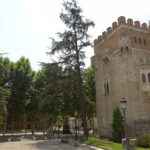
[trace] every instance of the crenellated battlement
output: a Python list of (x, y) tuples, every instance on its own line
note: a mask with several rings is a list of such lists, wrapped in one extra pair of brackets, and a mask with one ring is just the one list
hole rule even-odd
[(119, 18), (118, 16), (118, 20), (112, 23), (112, 26), (107, 28), (106, 31), (102, 32), (102, 35), (98, 36), (98, 38), (94, 40), (94, 43), (95, 45), (101, 42), (106, 41), (104, 40), (108, 38), (106, 37), (108, 37), (119, 28), (122, 26), (124, 26), (128, 28), (131, 28), (136, 30), (138, 29), (140, 31), (145, 32), (149, 32), (150, 34), (150, 25), (146, 25), (148, 24), (144, 22), (144, 23), (139, 22), (141, 21), (134, 21), (134, 20), (130, 18), (126, 19), (124, 16), (120, 16)]

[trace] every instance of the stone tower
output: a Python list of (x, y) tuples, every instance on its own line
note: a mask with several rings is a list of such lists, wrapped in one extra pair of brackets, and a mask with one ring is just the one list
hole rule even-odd
[(112, 119), (112, 113), (115, 108), (120, 106), (120, 100), (125, 96), (127, 100), (127, 115), (126, 115), (128, 130), (128, 134), (133, 135), (138, 135), (142, 133), (150, 132), (150, 27), (146, 23), (142, 23), (142, 24), (138, 21), (134, 21), (131, 19), (126, 19), (124, 16), (119, 17), (117, 22), (113, 22), (111, 27), (107, 28), (107, 31), (104, 31), (94, 42), (95, 61), (96, 73), (96, 83), (97, 115), (100, 135), (102, 136), (111, 137), (112, 133), (112, 127), (111, 129)]

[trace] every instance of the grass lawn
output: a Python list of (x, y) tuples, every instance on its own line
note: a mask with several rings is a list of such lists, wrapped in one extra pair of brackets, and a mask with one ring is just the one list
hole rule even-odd
[[(118, 143), (114, 143), (114, 142), (108, 140), (100, 139), (93, 137), (89, 137), (87, 141), (85, 142), (86, 144), (95, 146), (101, 148), (105, 150), (123, 150), (122, 145)], [(147, 148), (137, 148), (137, 150), (150, 150), (149, 148), (145, 149)]]

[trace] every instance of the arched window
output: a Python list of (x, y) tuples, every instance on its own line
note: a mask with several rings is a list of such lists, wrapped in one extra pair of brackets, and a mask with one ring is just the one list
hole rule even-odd
[(108, 86), (106, 86), (107, 90), (107, 95), (109, 95), (109, 85), (108, 80), (106, 85)]
[(146, 78), (145, 74), (142, 73), (142, 82), (145, 83), (146, 82)]
[(111, 61), (110, 60), (108, 57), (104, 57), (103, 60), (104, 63), (107, 64)]
[(126, 47), (126, 51), (128, 54), (129, 50), (129, 47), (127, 45)]
[(104, 92), (105, 96), (109, 96), (110, 91), (109, 84), (108, 80), (106, 80), (104, 84)]
[(107, 96), (107, 92), (106, 87), (107, 89), (106, 84), (105, 82), (104, 85), (104, 92), (105, 96)]
[(142, 40), (141, 42), (141, 38), (139, 38), (139, 44), (141, 44)]
[(150, 82), (150, 73), (148, 73), (148, 82)]

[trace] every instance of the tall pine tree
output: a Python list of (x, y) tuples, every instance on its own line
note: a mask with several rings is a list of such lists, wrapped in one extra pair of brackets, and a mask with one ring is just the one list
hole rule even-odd
[(60, 16), (61, 21), (65, 24), (66, 28), (64, 32), (62, 33), (58, 33), (58, 40), (52, 39), (52, 47), (50, 53), (51, 54), (57, 54), (57, 55), (59, 59), (58, 61), (66, 68), (70, 68), (75, 70), (75, 76), (76, 82), (75, 84), (77, 85), (76, 89), (77, 99), (77, 103), (80, 104), (79, 108), (79, 112), (81, 116), (83, 124), (84, 134), (87, 138), (88, 132), (86, 114), (86, 106), (85, 108), (86, 100), (84, 95), (83, 85), (82, 80), (83, 82), (82, 75), (82, 70), (84, 67), (85, 49), (83, 48), (90, 46), (91, 46), (88, 33), (89, 27), (93, 27), (95, 23), (87, 19), (82, 16), (82, 10), (79, 6), (76, 0), (69, 0), (71, 1), (66, 1), (62, 4), (64, 8)]

